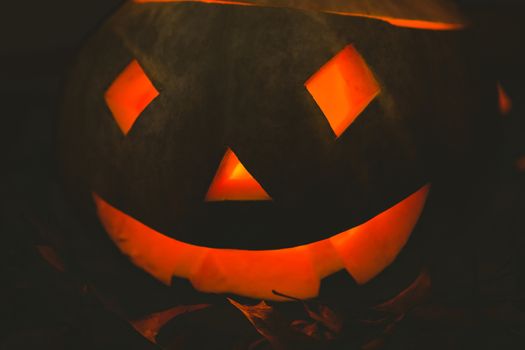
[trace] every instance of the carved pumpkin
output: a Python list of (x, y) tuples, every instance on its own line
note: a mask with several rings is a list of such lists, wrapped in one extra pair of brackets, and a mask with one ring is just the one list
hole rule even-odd
[(285, 300), (273, 291), (303, 299), (317, 297), (324, 279), (343, 270), (360, 285), (370, 281), (394, 261), (409, 239), (423, 209), (434, 177), (455, 160), (469, 156), (484, 124), (478, 118), (495, 95), (494, 87), (465, 56), (458, 18), (429, 1), (412, 11), (379, 4), (367, 9), (366, 2), (264, 1), (136, 1), (125, 4), (91, 39), (81, 53), (67, 89), (60, 139), (67, 188), (87, 214), (97, 216), (109, 237), (130, 262), (168, 286), (175, 279), (187, 279), (198, 292), (229, 293), (259, 299)]

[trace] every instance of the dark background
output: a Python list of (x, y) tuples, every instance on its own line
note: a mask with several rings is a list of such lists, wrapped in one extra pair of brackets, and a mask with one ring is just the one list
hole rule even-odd
[[(3, 4), (0, 14), (0, 111), (1, 119), (0, 156), (1, 164), (0, 191), (2, 220), (0, 228), (0, 349), (61, 349), (150, 348), (148, 344), (113, 312), (90, 293), (89, 286), (74, 278), (59, 277), (61, 263), (48, 248), (45, 231), (49, 229), (51, 199), (60, 182), (55, 154), (55, 134), (62, 84), (69, 65), (84, 38), (123, 1), (113, 0), (40, 1), (27, 0)], [(495, 74), (513, 101), (513, 110), (504, 119), (503, 142), (498, 151), (498, 160), (488, 162), (486, 173), (475, 179), (463, 228), (472, 231), (477, 240), (453, 246), (449, 251), (440, 251), (448, 244), (436, 245), (436, 253), (445, 255), (442, 273), (447, 281), (441, 289), (444, 296), (434, 307), (430, 320), (441, 348), (479, 347), (481, 343), (488, 348), (517, 348), (525, 336), (525, 162), (518, 162), (525, 154), (525, 26), (519, 1), (458, 1), (473, 22), (472, 33), (490, 66), (486, 74)], [(462, 256), (467, 250), (475, 259), (474, 268), (462, 268)], [(470, 281), (468, 294), (459, 281)]]

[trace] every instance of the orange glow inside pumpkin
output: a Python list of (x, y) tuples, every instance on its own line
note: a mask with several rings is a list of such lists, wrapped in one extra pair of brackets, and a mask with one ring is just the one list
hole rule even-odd
[(500, 114), (505, 115), (509, 114), (512, 108), (512, 102), (510, 98), (504, 89), (501, 84), (498, 83), (497, 87), (498, 91), (498, 95)]
[[(93, 195), (98, 215), (105, 230), (123, 254), (127, 255), (133, 263), (164, 283), (170, 285), (173, 277), (187, 278), (198, 291), (209, 293), (230, 293), (260, 299), (286, 301), (283, 297), (274, 294), (272, 290), (302, 299), (314, 298), (318, 295), (321, 279), (345, 268), (359, 284), (364, 284), (381, 272), (384, 268), (391, 264), (406, 243), (418, 219), (426, 201), (430, 185), (426, 185), (403, 200), (365, 223), (326, 239), (301, 246), (274, 250), (247, 250), (210, 248), (184, 243), (154, 230), (112, 206), (96, 194)], [(300, 235), (300, 231), (289, 234)], [(210, 234), (220, 234), (220, 232), (210, 232)]]
[(525, 172), (525, 156), (522, 156), (517, 159), (515, 164), (518, 171), (519, 172)]
[(159, 96), (159, 92), (154, 86), (140, 65), (137, 60), (133, 60), (119, 75), (106, 92), (105, 97), (106, 102), (123, 134), (126, 136), (140, 115), (155, 98)]
[(343, 12), (330, 12), (332, 13), (347, 16), (351, 16), (374, 19), (383, 21), (388, 23), (394, 26), (399, 27), (417, 29), (425, 30), (442, 31), (460, 30), (465, 28), (465, 25), (461, 23), (452, 23), (433, 21), (413, 19), (393, 18), (395, 17), (381, 16)]
[(139, 3), (164, 3), (185, 2), (197, 2), (204, 3), (217, 4), (230, 5), (251, 6), (256, 6), (256, 5), (249, 3), (241, 1), (237, 1), (233, 0), (232, 1), (224, 0), (134, 0), (134, 2)]
[(341, 136), (359, 115), (380, 92), (380, 88), (373, 74), (361, 56), (352, 45), (346, 47), (327, 63), (305, 83), (307, 89), (313, 97), (327, 119), (332, 129), (337, 137)]
[[(368, 14), (357, 12), (351, 12), (333, 11), (325, 10), (324, 12), (338, 15), (368, 18), (383, 21), (395, 26), (416, 29), (440, 31), (460, 30), (465, 28), (465, 23), (451, 23), (447, 22), (416, 19), (399, 18), (386, 16)], [(211, 0), (134, 0), (135, 3), (176, 3), (193, 2), (228, 5), (251, 6), (280, 7), (278, 6), (272, 6), (268, 3), (258, 3), (258, 1), (243, 1)]]
[(242, 200), (271, 200), (271, 198), (257, 181), (246, 169), (232, 150), (228, 149), (225, 154), (206, 196), (205, 200), (209, 202), (215, 201)]

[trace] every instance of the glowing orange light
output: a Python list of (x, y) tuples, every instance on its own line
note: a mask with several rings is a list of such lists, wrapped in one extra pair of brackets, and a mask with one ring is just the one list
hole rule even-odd
[(233, 0), (232, 1), (224, 0), (134, 0), (134, 2), (139, 3), (164, 3), (185, 2), (198, 2), (202, 3), (219, 4), (233, 5), (252, 6), (256, 6), (253, 4), (241, 1), (237, 1)]
[(453, 23), (437, 22), (421, 20), (407, 19), (401, 19), (385, 17), (377, 16), (368, 16), (368, 17), (384, 21), (389, 23), (395, 26), (416, 29), (423, 29), (430, 30), (439, 31), (460, 30), (466, 28), (465, 24), (459, 23)]
[[(305, 245), (283, 249), (256, 251), (209, 248), (188, 244), (166, 236), (154, 230), (112, 206), (97, 195), (93, 195), (99, 217), (107, 233), (118, 247), (133, 263), (164, 283), (169, 285), (174, 276), (188, 279), (197, 290), (208, 293), (231, 293), (259, 299), (274, 300), (287, 300), (274, 294), (272, 290), (303, 299), (317, 297), (321, 279), (345, 268), (359, 283), (365, 283), (374, 277), (392, 262), (406, 243), (423, 209), (430, 186), (426, 185), (402, 201), (363, 224), (327, 239)], [(216, 231), (209, 234), (221, 234)], [(294, 232), (295, 236), (301, 232)]]
[(407, 241), (409, 236), (418, 220), (430, 189), (430, 185), (426, 185), (421, 189), (389, 209), (363, 224), (331, 238), (332, 243), (344, 262), (345, 267), (358, 283), (364, 284), (381, 272), (384, 268), (392, 263)]
[(153, 85), (140, 65), (136, 60), (133, 60), (117, 78), (105, 93), (105, 100), (123, 134), (127, 135), (129, 131), (140, 115), (144, 110), (159, 94), (157, 90)]
[[(460, 30), (466, 27), (466, 23), (437, 21), (420, 19), (414, 19), (393, 17), (381, 15), (376, 15), (364, 13), (357, 11), (340, 11), (330, 10), (330, 6), (323, 7), (317, 4), (313, 5), (310, 3), (306, 2), (303, 4), (295, 4), (287, 6), (308, 9), (316, 9), (322, 12), (345, 16), (368, 18), (383, 21), (395, 26), (416, 29), (441, 31)], [(277, 2), (273, 4), (267, 1), (255, 0), (241, 1), (229, 0), (134, 0), (135, 3), (176, 3), (193, 2), (230, 5), (276, 7), (287, 7), (285, 4)]]
[(206, 196), (206, 201), (248, 200), (271, 200), (271, 198), (257, 181), (246, 169), (231, 149), (228, 149), (222, 161)]
[(498, 91), (499, 103), (499, 108), (502, 115), (506, 115), (511, 112), (512, 106), (512, 102), (510, 98), (506, 92), (503, 88), (501, 84), (498, 83), (497, 87)]
[(516, 167), (519, 172), (525, 172), (525, 156), (518, 158), (516, 162)]
[(386, 22), (394, 26), (415, 29), (427, 30), (440, 31), (447, 31), (460, 30), (465, 28), (467, 26), (463, 23), (453, 23), (434, 21), (415, 19), (408, 19), (391, 17), (385, 16), (364, 14), (358, 13), (341, 12), (337, 12), (327, 11), (327, 12), (346, 16), (350, 16), (374, 19)]
[(346, 47), (327, 63), (304, 84), (321, 109), (337, 137), (341, 135), (368, 105), (380, 92), (380, 88), (372, 73), (361, 56), (352, 45)]

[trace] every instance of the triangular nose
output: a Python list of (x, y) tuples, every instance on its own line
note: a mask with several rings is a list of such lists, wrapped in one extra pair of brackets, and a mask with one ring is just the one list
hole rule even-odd
[(209, 189), (205, 200), (210, 202), (217, 201), (260, 201), (272, 199), (253, 176), (247, 170), (232, 150), (228, 149), (226, 152)]

